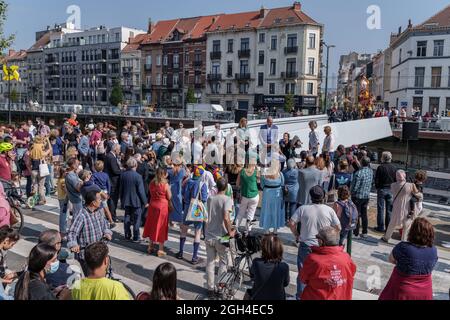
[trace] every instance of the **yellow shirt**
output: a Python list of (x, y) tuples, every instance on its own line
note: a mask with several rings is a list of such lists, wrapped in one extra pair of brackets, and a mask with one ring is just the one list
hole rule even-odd
[(72, 295), (72, 300), (93, 300), (91, 301), (102, 300), (110, 301), (115, 300), (132, 300), (128, 292), (120, 282), (105, 278), (97, 279), (90, 279), (86, 278), (76, 281), (71, 289)]

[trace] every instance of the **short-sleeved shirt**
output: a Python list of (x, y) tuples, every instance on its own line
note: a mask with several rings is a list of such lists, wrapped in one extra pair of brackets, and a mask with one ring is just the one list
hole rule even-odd
[(71, 289), (72, 295), (73, 300), (95, 301), (100, 300), (106, 301), (121, 300), (131, 300), (130, 296), (124, 287), (120, 282), (105, 278), (97, 279), (91, 279), (88, 278), (79, 280), (75, 283)]
[(227, 234), (227, 230), (224, 224), (224, 215), (226, 211), (231, 214), (233, 206), (233, 202), (231, 198), (225, 195), (216, 195), (208, 199), (207, 206), (209, 211), (209, 215), (205, 230), (206, 240), (216, 239), (223, 236)]
[(318, 241), (316, 237), (321, 229), (331, 226), (340, 226), (340, 222), (334, 210), (326, 205), (316, 205), (310, 205), (302, 206), (299, 208), (291, 219), (294, 223), (301, 223), (301, 227), (299, 241), (304, 243), (310, 247), (319, 245)]
[(68, 173), (65, 179), (66, 185), (67, 194), (70, 202), (74, 204), (77, 203), (81, 203), (82, 201), (82, 197), (80, 192), (76, 190), (77, 185), (81, 182), (81, 181), (75, 172), (71, 171), (73, 172)]
[(436, 247), (419, 247), (407, 242), (400, 242), (393, 250), (393, 256), (397, 262), (397, 269), (401, 272), (407, 275), (430, 275), (435, 267), (438, 260), (437, 250)]
[[(24, 139), (29, 138), (31, 139), (31, 136), (29, 132), (27, 131), (22, 131), (18, 130), (13, 133), (13, 136), (18, 140), (24, 141)], [(29, 144), (27, 143), (23, 145), (21, 144), (17, 144), (16, 147), (19, 148), (28, 148), (29, 146)]]

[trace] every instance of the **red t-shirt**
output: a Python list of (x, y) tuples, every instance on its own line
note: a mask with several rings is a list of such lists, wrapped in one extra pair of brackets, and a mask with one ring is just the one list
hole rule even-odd
[(313, 247), (312, 252), (306, 259), (300, 274), (300, 279), (306, 286), (300, 300), (352, 300), (353, 283), (356, 270), (356, 266), (349, 255), (344, 252), (344, 247)]
[(9, 161), (6, 157), (0, 155), (0, 178), (7, 181), (11, 181), (11, 169)]

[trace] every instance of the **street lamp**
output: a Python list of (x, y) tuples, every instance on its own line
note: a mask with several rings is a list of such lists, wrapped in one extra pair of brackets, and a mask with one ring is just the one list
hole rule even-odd
[(94, 74), (93, 78), (94, 92), (94, 111), (95, 113), (96, 101), (96, 77)]
[(324, 104), (325, 112), (327, 111), (328, 95), (328, 85), (329, 67), (329, 52), (331, 48), (335, 48), (337, 46), (333, 45), (327, 45), (323, 40), (321, 44), (327, 48), (327, 56), (326, 67), (326, 71), (325, 90), (325, 95)]

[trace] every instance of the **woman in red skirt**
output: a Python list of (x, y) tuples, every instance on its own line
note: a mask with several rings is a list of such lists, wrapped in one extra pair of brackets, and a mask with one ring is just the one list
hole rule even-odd
[(161, 168), (157, 168), (155, 179), (151, 182), (150, 187), (149, 186), (151, 198), (148, 211), (148, 215), (144, 229), (143, 237), (150, 239), (148, 250), (149, 255), (150, 254), (154, 253), (154, 243), (159, 244), (159, 248), (157, 252), (157, 256), (160, 257), (166, 256), (166, 252), (164, 250), (164, 244), (168, 239), (169, 211), (169, 205), (172, 196), (171, 193), (170, 186), (167, 179), (167, 171)]

